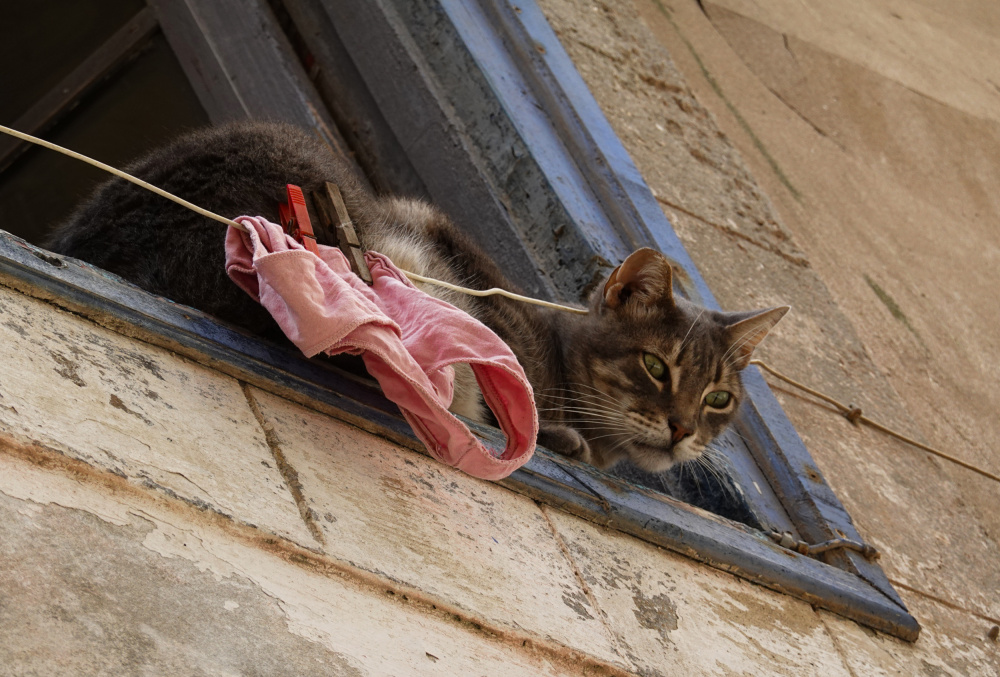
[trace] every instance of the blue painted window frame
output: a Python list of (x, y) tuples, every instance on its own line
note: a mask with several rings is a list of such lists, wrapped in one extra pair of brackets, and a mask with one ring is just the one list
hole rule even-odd
[[(598, 280), (613, 263), (641, 245), (657, 248), (673, 260), (687, 294), (707, 307), (718, 307), (709, 289), (535, 2), (436, 0), (248, 0), (152, 0), (157, 17), (214, 121), (244, 117), (278, 117), (316, 129), (318, 137), (342, 149), (351, 146), (328, 115), (337, 105), (323, 98), (324, 74), (305, 73), (272, 10), (280, 9), (319, 56), (320, 71), (349, 54), (351, 64), (337, 76), (361, 86), (368, 124), (386, 133), (359, 140), (394, 154), (400, 188), (431, 198), (474, 234), (531, 294), (561, 298)], [(781, 548), (760, 532), (541, 449), (532, 461), (502, 483), (512, 490), (799, 598), (900, 638), (915, 640), (920, 629), (878, 565), (851, 551), (829, 551), (821, 561)], [(363, 383), (220, 324), (204, 314), (155, 298), (87, 265), (55, 257), (12, 236), (0, 233), (0, 281), (112, 327), (127, 323), (134, 335), (415, 449), (421, 446), (393, 406)], [(847, 513), (817, 470), (802, 442), (759, 373), (751, 367), (744, 376), (749, 398), (737, 427), (754, 462), (736, 469), (767, 484), (784, 510), (762, 509), (771, 519), (811, 543), (844, 537), (861, 541)], [(257, 76), (242, 49), (257, 49), (233, 38), (229, 10), (253, 16), (241, 25), (270, 33), (267, 77)], [(476, 427), (487, 443), (504, 448), (496, 430)]]

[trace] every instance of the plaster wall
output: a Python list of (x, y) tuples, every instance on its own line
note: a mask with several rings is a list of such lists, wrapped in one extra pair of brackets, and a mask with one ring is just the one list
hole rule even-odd
[[(988, 2), (744, 2), (737, 0), (635, 0), (631, 2), (541, 0), (547, 17), (723, 307), (737, 309), (789, 303), (793, 309), (764, 344), (761, 355), (769, 364), (902, 432), (997, 476), (999, 469), (996, 384), (999, 329), (996, 294), (997, 152), (996, 5)], [(823, 473), (851, 514), (863, 537), (884, 552), (881, 564), (924, 629), (916, 648), (929, 646), (933, 636), (949, 638), (933, 651), (941, 661), (956, 661), (965, 643), (985, 651), (979, 670), (998, 672), (998, 645), (987, 636), (1000, 617), (1000, 555), (996, 481), (849, 422), (821, 403), (772, 380), (774, 390)], [(934, 667), (904, 660), (908, 647), (894, 660), (898, 674), (935, 674)], [(855, 674), (877, 674), (870, 664), (849, 662)], [(974, 668), (954, 662), (958, 674)]]
[[(882, 564), (924, 629), (915, 645), (889, 638), (792, 599), (472, 478), (340, 421), (76, 316), (0, 283), (0, 675), (159, 674), (280, 675), (580, 675), (994, 675), (1000, 672), (1000, 650), (987, 634), (1000, 616), (996, 485), (849, 424), (790, 391), (777, 392), (813, 455), (867, 539), (883, 552)], [(988, 399), (991, 367), (968, 356), (996, 354), (981, 314), (944, 303), (967, 288), (928, 289), (904, 274), (917, 259), (907, 258), (906, 225), (922, 223), (908, 207), (918, 196), (935, 219), (964, 203), (990, 210), (991, 155), (973, 153), (978, 171), (942, 177), (906, 170), (941, 137), (926, 133), (910, 143), (885, 143), (885, 163), (854, 117), (830, 116), (807, 86), (835, 66), (842, 86), (864, 84), (902, 112), (915, 96), (944, 131), (963, 121), (991, 130), (986, 87), (957, 88), (964, 80), (904, 69), (908, 52), (853, 44), (859, 33), (827, 16), (819, 30), (806, 10), (768, 13), (755, 3), (654, 1), (584, 3), (544, 0), (540, 4), (723, 305), (734, 309), (791, 303), (796, 311), (765, 344), (763, 356), (910, 434), (950, 447), (996, 472), (995, 431), (956, 397), (961, 381)], [(947, 23), (926, 20), (939, 6), (912, 2), (913, 15), (883, 3), (854, 3), (871, 26), (913, 20), (911, 34), (891, 44), (920, 46), (920, 17), (978, 55), (986, 47), (966, 35), (993, 15), (969, 2)], [(937, 239), (946, 261), (935, 279), (953, 281), (950, 269), (986, 273), (993, 240), (973, 229), (964, 250)], [(865, 273), (912, 319), (934, 313), (971, 334), (949, 352), (948, 336), (923, 319), (900, 320), (875, 293)], [(879, 254), (834, 239), (844, 218), (861, 234), (893, 245)], [(896, 228), (868, 234), (849, 205), (868, 206)], [(777, 39), (790, 47), (805, 75), (773, 56)], [(933, 201), (932, 185), (965, 186), (980, 202), (946, 191)], [(956, 48), (933, 60), (943, 68), (966, 52)], [(991, 77), (982, 64), (966, 73), (977, 84)], [(954, 420), (981, 434), (963, 442)], [(912, 385), (925, 376), (937, 400)], [(946, 412), (947, 425), (933, 424), (935, 406)]]
[(704, 674), (849, 675), (852, 662), (891, 667), (899, 660), (934, 665), (953, 674), (988, 674), (989, 654), (974, 643), (960, 643), (960, 653), (942, 651), (939, 643), (957, 638), (929, 633), (914, 647), (875, 634), (791, 599), (462, 474), (421, 455), (153, 346), (128, 338), (25, 294), (0, 286), (0, 544), (0, 674), (294, 674), (375, 675)]

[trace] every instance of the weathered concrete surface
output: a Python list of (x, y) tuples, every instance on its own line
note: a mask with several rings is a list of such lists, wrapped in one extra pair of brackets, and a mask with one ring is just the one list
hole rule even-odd
[(765, 589), (721, 572), (711, 570), (651, 545), (560, 512), (546, 509), (602, 612), (617, 635), (622, 648), (643, 675), (727, 675), (742, 674), (796, 676), (810, 674), (837, 677), (851, 675), (821, 619), (807, 603), (781, 595), (769, 594)]
[[(986, 634), (1000, 616), (997, 485), (851, 425), (791, 392), (778, 393), (822, 469), (868, 538), (884, 552), (883, 563), (925, 629), (916, 645), (899, 642), (798, 602), (479, 482), (301, 407), (249, 388), (260, 422), (238, 382), (168, 353), (102, 329), (43, 303), (0, 288), (0, 675), (150, 674), (666, 674), (994, 675), (1000, 673), (1000, 649)], [(996, 294), (981, 298), (979, 285), (996, 288), (996, 109), (990, 100), (996, 58), (969, 65), (964, 55), (991, 49), (997, 10), (983, 3), (851, 1), (834, 9), (816, 2), (745, 3), (678, 0), (591, 3), (544, 0), (542, 5), (723, 305), (735, 308), (792, 303), (797, 310), (769, 340), (763, 356), (890, 423), (997, 471)]]
[(903, 591), (903, 596), (909, 608), (922, 622), (923, 628), (919, 642), (911, 644), (866, 629), (829, 613), (819, 612), (846, 663), (853, 675), (877, 677), (892, 675), (906, 676), (915, 675), (961, 677), (977, 676), (990, 677), (997, 674), (997, 644), (986, 635), (991, 624), (982, 619), (928, 600), (925, 596)]
[(252, 529), (136, 486), (106, 472), (104, 482), (70, 472), (51, 472), (59, 460), (41, 466), (12, 454), (0, 443), (0, 640), (0, 675), (23, 676), (179, 674), (279, 676), (305, 674), (351, 677), (363, 675), (552, 675), (609, 674), (574, 658), (574, 653), (544, 653), (494, 636), (442, 613), (386, 592), (386, 588), (324, 567), (321, 560), (310, 560)]
[(619, 662), (613, 635), (589, 600), (569, 560), (562, 551), (545, 516), (533, 501), (413, 452), (400, 453), (399, 447), (378, 438), (358, 435), (352, 427), (254, 388), (253, 393), (290, 466), (294, 467), (313, 521), (322, 531), (325, 553), (453, 604), (493, 624), (508, 626), (585, 651), (608, 662)]
[[(0, 644), (4, 658), (0, 675), (46, 675), (142, 674), (151, 670), (163, 674), (273, 674), (302, 673), (346, 675), (360, 674), (349, 659), (323, 650), (319, 645), (290, 632), (279, 602), (265, 594), (251, 580), (233, 573), (222, 579), (189, 560), (164, 555), (144, 545), (144, 539), (164, 536), (147, 516), (121, 511), (116, 525), (83, 510), (11, 498), (0, 492), (0, 584), (4, 592), (0, 610)], [(166, 538), (188, 540), (175, 530)]]
[(137, 342), (0, 286), (0, 433), (49, 446), (86, 462), (201, 506), (233, 517), (309, 547), (319, 547), (302, 522), (296, 505), (237, 382), (166, 351)]
[[(723, 306), (733, 308), (789, 302), (795, 311), (766, 343), (766, 360), (898, 429), (997, 474), (1000, 396), (996, 390), (1000, 336), (997, 288), (998, 216), (997, 90), (995, 86), (997, 9), (988, 3), (747, 2), (676, 0), (577, 3), (543, 0), (542, 7)], [(860, 430), (806, 399), (778, 387), (779, 397), (823, 472), (851, 512), (863, 535), (883, 551), (882, 565), (911, 602), (927, 636), (914, 647), (896, 644), (890, 654), (924, 672), (990, 674), (1000, 670), (1000, 658), (985, 634), (1000, 615), (1000, 521), (998, 484), (868, 430)], [(977, 657), (955, 663), (950, 651)], [(890, 661), (872, 663), (893, 674)], [(856, 654), (847, 664), (863, 665)]]

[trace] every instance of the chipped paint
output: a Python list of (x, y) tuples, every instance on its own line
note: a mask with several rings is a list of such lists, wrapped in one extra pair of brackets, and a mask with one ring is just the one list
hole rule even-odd
[[(704, 675), (761, 674), (762, 664), (774, 675), (824, 674), (848, 676), (847, 672), (821, 622), (808, 604), (764, 590), (729, 575), (702, 567), (682, 557), (565, 514), (551, 510), (550, 517), (590, 586), (590, 591), (627, 654), (643, 674), (697, 674)], [(765, 663), (763, 655), (773, 656)]]
[[(270, 600), (280, 612), (287, 633), (324, 648), (326, 661), (357, 670), (333, 674), (479, 674), (487, 664), (491, 675), (621, 675), (621, 670), (594, 661), (577, 651), (547, 645), (543, 638), (496, 635), (477, 623), (470, 623), (443, 604), (440, 612), (428, 603), (414, 603), (418, 595), (412, 591), (386, 595), (385, 586), (369, 575), (351, 576), (349, 567), (325, 567), (305, 550), (295, 555), (295, 544), (269, 544), (251, 529), (159, 498), (116, 477), (98, 472), (90, 482), (83, 464), (41, 450), (20, 452), (21, 457), (0, 453), (0, 510), (13, 500), (18, 514), (37, 520), (55, 510), (69, 510), (75, 514), (53, 515), (48, 521), (61, 525), (80, 518), (75, 513), (93, 516), (119, 530), (113, 534), (114, 545), (88, 554), (89, 562), (111, 557), (109, 572), (127, 567), (144, 558), (135, 545), (168, 561), (185, 562), (193, 574), (174, 564), (143, 564), (149, 574), (112, 581), (113, 597), (131, 613), (152, 614), (149, 623), (160, 626), (176, 613), (173, 604), (193, 615), (202, 603), (232, 611)], [(183, 587), (171, 592), (154, 608), (135, 602), (148, 591), (147, 578), (165, 565), (171, 569), (170, 579)], [(192, 659), (192, 651), (175, 657), (171, 642), (165, 642), (166, 660)], [(77, 633), (63, 638), (58, 633), (48, 638), (49, 643), (72, 642)], [(429, 670), (425, 647), (434, 646), (434, 668)], [(199, 575), (206, 575), (218, 585), (195, 583)], [(271, 633), (258, 641), (287, 642)], [(0, 443), (0, 452), (13, 451), (17, 448)], [(31, 666), (50, 654), (40, 651)], [(38, 583), (61, 585), (44, 576)], [(235, 595), (241, 595), (241, 603), (229, 604)], [(244, 641), (238, 635), (222, 642)], [(0, 588), (8, 589), (0, 571)], [(212, 635), (221, 631), (218, 627), (208, 628)], [(240, 628), (239, 633), (253, 632), (253, 628)], [(74, 467), (82, 473), (74, 477), (70, 472)], [(116, 566), (113, 558), (126, 558)], [(22, 605), (30, 615), (32, 605)], [(227, 623), (220, 634), (227, 637)]]
[[(34, 299), (0, 288), (0, 310), (8, 322), (0, 327), (0, 360), (7, 366), (0, 381), (0, 430), (19, 438), (41, 442), (68, 455), (144, 483), (198, 506), (239, 518), (314, 548), (315, 540), (302, 523), (293, 497), (280, 473), (259, 463), (274, 459), (237, 382), (159, 348), (139, 343)], [(26, 335), (8, 328), (10, 324), (27, 329)]]
[(634, 607), (633, 611), (637, 620), (642, 627), (657, 631), (664, 642), (669, 642), (670, 632), (678, 628), (678, 619), (676, 607), (668, 595), (661, 593), (648, 598), (640, 591), (636, 591), (633, 595)]
[(565, 605), (573, 610), (581, 619), (589, 620), (594, 618), (592, 614), (588, 611), (589, 601), (581, 590), (572, 590), (562, 594), (562, 600)]

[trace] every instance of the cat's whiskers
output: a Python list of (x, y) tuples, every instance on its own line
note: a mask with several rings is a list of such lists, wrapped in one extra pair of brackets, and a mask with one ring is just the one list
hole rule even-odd
[[(580, 423), (599, 423), (603, 425), (611, 425), (619, 423), (621, 419), (614, 416), (599, 416), (586, 412), (570, 412), (579, 415), (577, 422)], [(566, 422), (566, 417), (562, 415), (561, 420), (562, 424)], [(553, 409), (552, 411), (561, 411)], [(578, 427), (574, 425), (573, 428)]]
[(569, 412), (611, 416), (617, 418), (621, 418), (623, 412), (619, 403), (610, 400), (598, 399), (587, 393), (583, 393), (582, 396), (547, 395), (539, 394), (538, 399), (551, 400), (551, 404), (558, 406), (550, 407), (539, 407), (539, 411), (545, 411), (560, 410)]
[[(615, 406), (619, 406), (620, 402), (610, 395), (596, 388), (591, 386), (588, 391), (584, 391), (569, 389), (566, 391), (582, 398), (587, 398)], [(582, 386), (583, 384), (578, 384)]]
[(585, 438), (590, 441), (606, 437), (610, 437), (626, 435), (635, 435), (634, 431), (623, 429), (618, 429), (610, 427), (593, 426), (595, 427), (583, 427), (585, 428), (576, 427), (572, 429), (579, 431), (587, 430), (592, 431), (603, 432), (604, 434)]
[(603, 407), (591, 406), (582, 403), (575, 406), (562, 405), (559, 409), (565, 412), (609, 419), (620, 420), (623, 418), (621, 411)]
[[(624, 423), (623, 419), (619, 417), (602, 416), (593, 416), (592, 420), (579, 422), (583, 424), (588, 424), (601, 425), (606, 427), (609, 425), (618, 425)], [(554, 409), (545, 409), (539, 410), (540, 420), (548, 420), (552, 422), (565, 422), (564, 417), (561, 419), (550, 412), (563, 412), (564, 410), (560, 408)], [(574, 428), (579, 427), (574, 424)]]
[(582, 402), (578, 400), (573, 400), (572, 402), (562, 403), (553, 403), (557, 406), (547, 407), (540, 407), (539, 411), (544, 410), (555, 410), (559, 409), (580, 411), (583, 410), (612, 415), (620, 417), (622, 413), (621, 409), (615, 408), (601, 404)]
[(612, 405), (603, 403), (578, 400), (576, 405), (569, 403), (563, 406), (570, 407), (575, 407), (608, 414), (621, 418), (624, 414), (624, 411), (620, 405)]
[[(601, 417), (591, 416), (584, 422), (587, 422), (602, 425), (606, 427), (610, 425), (614, 425), (619, 423), (620, 419), (609, 417)], [(565, 419), (560, 420), (558, 419), (551, 419), (551, 422), (558, 423), (566, 423)], [(573, 425), (572, 428), (578, 428), (581, 426)]]
[(612, 447), (606, 452), (609, 454), (613, 454), (621, 450), (625, 446), (634, 444), (638, 435), (636, 434), (632, 434), (625, 439), (619, 442)]
[(592, 399), (586, 396), (570, 396), (552, 395), (536, 394), (536, 399), (541, 400), (552, 400), (554, 404), (557, 401), (562, 401), (574, 403), (585, 403), (597, 406), (609, 408), (613, 405), (617, 405), (617, 402), (611, 402), (599, 399)]
[[(630, 431), (621, 431), (619, 432), (611, 433), (604, 435), (596, 436), (591, 438), (587, 438), (589, 443), (599, 439), (610, 437), (617, 437), (625, 435), (631, 435)], [(631, 436), (634, 437), (634, 434)]]
[(679, 465), (679, 477), (683, 478), (684, 474), (687, 474), (697, 490), (699, 499), (703, 499), (705, 495), (703, 488), (705, 481), (703, 483), (704, 475), (696, 469), (704, 467), (696, 462), (696, 458), (691, 460), (684, 462)]
[(572, 426), (575, 430), (602, 433), (595, 435), (584, 433), (588, 443), (594, 443), (600, 440), (617, 440), (613, 445), (610, 453), (614, 453), (619, 449), (632, 443), (637, 437), (636, 431), (627, 425), (620, 402), (615, 401), (612, 397), (595, 387), (587, 384), (575, 382), (559, 388), (552, 388), (547, 392), (538, 393), (538, 397), (561, 405), (552, 407), (539, 407), (539, 413), (556, 411), (575, 419)]
[(557, 406), (547, 407), (539, 407), (538, 411), (553, 411), (557, 410), (574, 411), (586, 411), (620, 417), (622, 413), (620, 409), (612, 408), (606, 405), (600, 404), (593, 404), (576, 400), (571, 403), (562, 404), (554, 403)]
[[(612, 429), (608, 427), (604, 427), (596, 426), (594, 427), (584, 428), (574, 427), (574, 430), (580, 431), (585, 430), (595, 432), (604, 432)], [(607, 435), (634, 434), (632, 430), (621, 429), (611, 433), (607, 433)], [(587, 437), (588, 440), (598, 439), (605, 435), (599, 436)]]
[(748, 445), (752, 444), (749, 439), (737, 431), (734, 427), (727, 428), (727, 432), (735, 435), (741, 439), (745, 443)]
[(724, 466), (727, 464), (724, 452), (717, 448), (707, 444), (701, 455), (688, 462), (702, 468), (715, 479), (717, 485), (733, 500), (737, 500), (738, 489), (731, 475)]
[[(568, 382), (564, 386), (548, 389), (551, 390), (557, 390), (581, 396), (595, 397), (617, 405), (617, 401), (607, 393), (592, 385), (579, 382)], [(580, 390), (577, 390), (573, 387), (581, 387), (593, 392), (588, 393)]]
[[(602, 398), (592, 393), (582, 392), (578, 392), (561, 387), (557, 388), (552, 388), (542, 391), (537, 391), (535, 396), (542, 397), (564, 399), (576, 399), (580, 397), (588, 397), (593, 398), (599, 401), (605, 401), (607, 398)], [(552, 394), (548, 391), (555, 391), (561, 394)]]
[(702, 309), (697, 316), (692, 322), (675, 353), (679, 356), (685, 345), (694, 327), (697, 323), (704, 313), (706, 309)]

